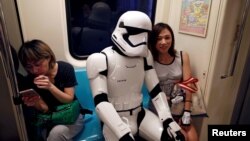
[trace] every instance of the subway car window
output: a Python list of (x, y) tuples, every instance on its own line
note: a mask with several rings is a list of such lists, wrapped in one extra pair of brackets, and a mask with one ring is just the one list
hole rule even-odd
[(72, 56), (77, 59), (86, 59), (91, 53), (99, 52), (106, 47), (112, 45), (111, 40), (111, 34), (116, 25), (118, 19), (119, 19), (120, 15), (129, 10), (136, 10), (141, 11), (145, 13), (150, 17), (153, 23), (155, 14), (156, 0), (66, 0), (67, 17), (68, 33), (69, 49)]

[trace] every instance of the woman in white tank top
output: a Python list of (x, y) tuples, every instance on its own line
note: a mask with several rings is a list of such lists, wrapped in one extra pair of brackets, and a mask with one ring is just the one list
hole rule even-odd
[[(185, 52), (178, 52), (174, 49), (175, 41), (173, 32), (171, 28), (168, 24), (162, 23), (157, 23), (153, 28), (149, 41), (150, 49), (152, 53), (154, 60), (154, 66), (160, 81), (160, 85), (163, 91), (166, 93), (172, 113), (181, 126), (186, 137), (188, 141), (198, 141), (198, 137), (197, 132), (193, 125), (191, 123), (191, 115), (192, 97), (192, 93), (189, 91), (185, 91), (184, 97), (178, 95), (184, 93), (180, 88), (176, 88), (175, 85), (176, 83), (187, 80), (192, 77), (189, 58), (188, 54)], [(175, 115), (175, 111), (173, 109), (174, 104), (174, 100), (179, 100), (184, 100), (182, 107), (181, 111), (181, 115)], [(192, 84), (187, 84), (191, 87), (192, 87)], [(150, 106), (152, 109), (154, 112), (154, 108)]]

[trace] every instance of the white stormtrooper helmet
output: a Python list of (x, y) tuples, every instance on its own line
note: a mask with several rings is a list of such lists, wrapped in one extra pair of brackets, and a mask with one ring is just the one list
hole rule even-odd
[(121, 52), (128, 56), (133, 57), (140, 56), (145, 57), (147, 56), (148, 48), (148, 33), (152, 28), (152, 24), (150, 19), (145, 13), (137, 11), (129, 11), (127, 12), (126, 12), (122, 15), (121, 16), (118, 21), (115, 29), (112, 34), (111, 38), (114, 43), (119, 49)]

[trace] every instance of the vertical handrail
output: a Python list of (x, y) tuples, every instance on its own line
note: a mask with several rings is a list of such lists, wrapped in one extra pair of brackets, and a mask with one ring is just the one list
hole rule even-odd
[(2, 45), (0, 50), (2, 54), (3, 58), (3, 62), (5, 67), (5, 72), (7, 76), (10, 81), (11, 84), (10, 85), (11, 89), (14, 90), (13, 96), (16, 97), (18, 96), (18, 88), (16, 87), (17, 85), (17, 81), (15, 75), (14, 63), (11, 54), (11, 50), (9, 41), (6, 26), (5, 26), (6, 24), (4, 19), (4, 15), (2, 10), (2, 6), (0, 4), (0, 43)]
[[(19, 93), (17, 79), (16, 80), (16, 75), (14, 67), (14, 63), (12, 57), (12, 56), (9, 39), (8, 37), (6, 25), (2, 8), (1, 1), (0, 4), (0, 55), (2, 56), (3, 70), (5, 74), (7, 79), (8, 87), (11, 90), (10, 95), (13, 97), (11, 98), (18, 97)], [(14, 113), (16, 121), (18, 121), (15, 123), (19, 125), (17, 127), (20, 140), (28, 140), (27, 131), (26, 133), (26, 128), (23, 115), (22, 108), (19, 104), (18, 106), (15, 106)]]
[(248, 15), (248, 11), (250, 7), (249, 0), (245, 0), (245, 7), (244, 7), (242, 16), (239, 26), (239, 30), (236, 36), (237, 36), (236, 43), (235, 42), (233, 50), (232, 54), (233, 54), (231, 59), (228, 71), (226, 75), (221, 76), (222, 79), (232, 76), (233, 76), (235, 69), (238, 56), (241, 44), (243, 34), (245, 27), (246, 20)]

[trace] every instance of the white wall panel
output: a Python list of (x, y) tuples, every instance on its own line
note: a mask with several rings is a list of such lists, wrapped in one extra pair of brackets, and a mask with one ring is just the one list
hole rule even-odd
[(21, 24), (24, 40), (40, 39), (46, 42), (52, 49), (56, 54), (57, 59), (67, 61), (77, 67), (85, 66), (85, 62), (76, 60), (69, 54), (68, 42), (67, 27), (66, 21), (65, 4), (65, 0), (17, 0), (19, 14), (20, 16)]

